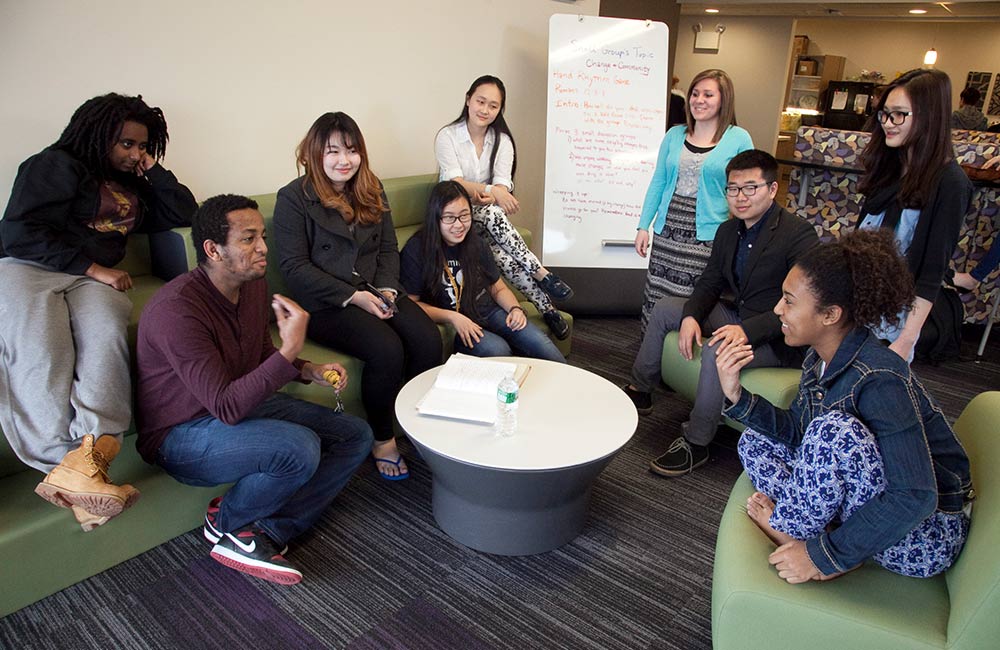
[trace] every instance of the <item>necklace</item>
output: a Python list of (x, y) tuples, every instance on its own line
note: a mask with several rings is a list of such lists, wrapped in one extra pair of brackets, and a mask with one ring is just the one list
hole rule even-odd
[(464, 285), (457, 282), (446, 260), (444, 267), (444, 271), (455, 293), (456, 299), (454, 308), (456, 312), (459, 312), (462, 294), (464, 289)]

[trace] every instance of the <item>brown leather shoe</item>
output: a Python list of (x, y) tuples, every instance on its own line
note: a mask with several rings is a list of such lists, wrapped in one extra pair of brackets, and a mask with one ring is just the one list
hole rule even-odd
[(60, 464), (53, 469), (35, 489), (36, 494), (60, 507), (80, 506), (90, 514), (100, 517), (114, 517), (133, 504), (139, 498), (139, 492), (131, 485), (116, 486), (108, 479), (108, 468), (111, 461), (118, 453), (121, 445), (115, 436), (103, 435), (96, 443), (93, 435), (87, 434), (79, 448), (66, 454)]
[(71, 509), (76, 520), (81, 526), (84, 532), (90, 532), (95, 528), (102, 525), (111, 519), (106, 516), (100, 516), (90, 513), (81, 507), (74, 505)]

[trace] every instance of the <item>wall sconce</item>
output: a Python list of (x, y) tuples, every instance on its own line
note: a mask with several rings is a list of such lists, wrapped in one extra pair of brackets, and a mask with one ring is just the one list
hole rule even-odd
[(694, 48), (696, 52), (712, 52), (717, 53), (719, 50), (720, 39), (721, 35), (726, 29), (725, 25), (717, 24), (714, 31), (708, 32), (703, 30), (701, 23), (696, 23), (691, 27), (695, 33), (695, 39)]
[(931, 48), (925, 53), (923, 61), (924, 65), (932, 66), (936, 63), (937, 59), (937, 53), (935, 48)]

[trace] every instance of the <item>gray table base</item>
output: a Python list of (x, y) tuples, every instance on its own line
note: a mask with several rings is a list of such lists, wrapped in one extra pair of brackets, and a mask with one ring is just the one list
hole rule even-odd
[(471, 548), (493, 554), (515, 556), (543, 553), (557, 548), (573, 540), (585, 525), (592, 483), (615, 454), (581, 465), (567, 468), (523, 471), (490, 468), (460, 462), (440, 455), (411, 439), (433, 472), (433, 512), (438, 525), (453, 539)]

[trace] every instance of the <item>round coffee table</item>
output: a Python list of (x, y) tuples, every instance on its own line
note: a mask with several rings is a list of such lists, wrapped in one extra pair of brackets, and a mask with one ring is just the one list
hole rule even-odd
[(415, 406), (431, 386), (440, 368), (428, 370), (407, 383), (397, 397), (395, 408), (398, 420), (433, 472), (433, 510), (438, 525), (455, 540), (474, 549), (501, 555), (528, 555), (553, 550), (577, 537), (585, 522), (591, 487), (596, 477), (633, 435), (639, 420), (634, 406), (621, 389), (597, 375), (569, 365), (536, 359), (498, 358), (528, 364), (532, 367), (520, 391), (518, 432), (512, 437), (496, 437), (490, 425), (419, 415)]

